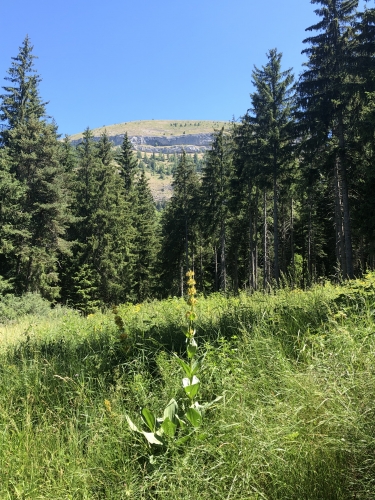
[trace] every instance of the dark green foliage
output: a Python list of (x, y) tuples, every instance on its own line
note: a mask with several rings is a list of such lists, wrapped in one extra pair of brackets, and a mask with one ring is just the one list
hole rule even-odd
[(91, 132), (88, 128), (84, 134), (83, 140), (78, 149), (78, 164), (73, 178), (74, 190), (73, 213), (76, 220), (71, 227), (71, 238), (74, 242), (73, 257), (67, 260), (64, 272), (64, 298), (87, 312), (98, 304), (118, 303), (132, 297), (131, 250), (133, 239), (128, 203), (125, 198), (124, 186), (113, 159), (110, 141), (105, 133), (97, 144), (93, 141)]
[(309, 57), (305, 70), (301, 76), (298, 87), (301, 112), (301, 124), (306, 135), (306, 147), (311, 151), (323, 153), (321, 163), (330, 176), (333, 190), (334, 224), (336, 236), (336, 259), (341, 272), (345, 276), (353, 277), (354, 271), (352, 244), (352, 228), (350, 212), (350, 179), (355, 173), (355, 166), (352, 161), (349, 145), (353, 138), (353, 128), (356, 118), (356, 86), (352, 68), (354, 64), (352, 45), (352, 27), (355, 17), (355, 11), (358, 4), (358, 0), (313, 0), (314, 3), (322, 6), (314, 12), (320, 17), (320, 22), (306, 29), (316, 33), (303, 41), (309, 46), (302, 51)]
[(152, 196), (145, 174), (144, 170), (142, 170), (140, 177), (135, 186), (135, 191), (136, 203), (134, 213), (134, 248), (133, 252), (134, 266), (134, 271), (133, 275), (134, 283), (134, 291), (137, 302), (142, 302), (151, 297), (155, 288), (156, 268), (156, 259), (158, 251), (158, 242), (156, 232), (157, 226), (155, 205)]
[(26, 192), (25, 185), (21, 183), (11, 171), (11, 165), (7, 147), (0, 149), (0, 276), (10, 279), (14, 277), (12, 270), (12, 265), (14, 262), (14, 254), (21, 245), (22, 240), (28, 236), (26, 227), (28, 222), (29, 216), (22, 208), (22, 203)]
[(120, 154), (118, 155), (116, 159), (119, 164), (121, 168), (121, 175), (123, 179), (125, 189), (127, 193), (132, 190), (133, 187), (135, 174), (137, 173), (138, 167), (138, 160), (133, 152), (131, 143), (126, 132), (123, 141)]
[(69, 219), (67, 204), (68, 200), (63, 184), (62, 169), (59, 162), (60, 158), (55, 126), (44, 121), (45, 104), (40, 100), (38, 86), (40, 79), (33, 67), (34, 58), (28, 37), (26, 37), (18, 55), (14, 59), (6, 79), (13, 85), (3, 87), (6, 93), (1, 96), (0, 112), (1, 119), (6, 121), (7, 126), (3, 133), (3, 142), (6, 148), (5, 153), (9, 166), (7, 176), (2, 178), (2, 190), (7, 190), (10, 196), (7, 200), (8, 204), (16, 201), (14, 208), (14, 220), (10, 231), (16, 238), (3, 254), (5, 259), (9, 275), (17, 292), (36, 291), (51, 299), (57, 298), (59, 292), (57, 268), (57, 262), (60, 255), (68, 251), (69, 246), (64, 238)]
[(267, 54), (268, 62), (262, 69), (255, 68), (252, 74), (255, 92), (251, 94), (252, 106), (250, 112), (250, 121), (253, 125), (252, 130), (259, 149), (258, 154), (262, 164), (262, 173), (267, 183), (272, 186), (273, 196), (273, 251), (274, 263), (273, 268), (276, 284), (279, 285), (280, 271), (279, 205), (280, 187), (283, 177), (291, 173), (286, 171), (293, 161), (291, 146), (293, 137), (293, 122), (292, 118), (293, 102), (292, 88), (293, 76), (290, 69), (286, 71), (281, 71), (281, 62), (282, 54), (275, 49), (271, 49)]
[(227, 273), (226, 248), (227, 244), (229, 211), (231, 194), (230, 185), (232, 174), (232, 139), (230, 135), (226, 134), (223, 127), (221, 130), (215, 133), (211, 150), (207, 152), (204, 166), (202, 174), (201, 203), (203, 220), (202, 231), (205, 237), (209, 239), (214, 250), (215, 260), (219, 254), (220, 268), (219, 272), (216, 271), (217, 266), (215, 264), (215, 291), (221, 290), (225, 293), (227, 286)]
[(163, 214), (162, 221), (162, 246), (160, 255), (162, 271), (162, 280), (164, 292), (173, 293), (183, 293), (183, 281), (185, 273), (190, 268), (192, 259), (195, 253), (198, 209), (198, 201), (199, 184), (198, 177), (194, 170), (194, 165), (183, 151), (174, 174), (173, 185), (174, 190), (173, 195)]
[(9, 131), (7, 140), (11, 170), (24, 189), (25, 193), (21, 203), (22, 210), (28, 217), (22, 226), (23, 234), (13, 251), (14, 267), (14, 280), (17, 291), (37, 291), (48, 297), (53, 298), (58, 294), (58, 284), (57, 265), (58, 255), (69, 251), (69, 246), (64, 238), (69, 217), (61, 166), (59, 162), (59, 148), (56, 136), (55, 127), (31, 116), (27, 122), (20, 123), (14, 128)]
[[(2, 89), (6, 92), (0, 96), (1, 101), (0, 110), (0, 120), (5, 121), (9, 128), (15, 128), (18, 124), (27, 122), (32, 117), (38, 120), (45, 116), (45, 106), (47, 103), (42, 102), (38, 92), (38, 86), (41, 80), (34, 67), (34, 59), (37, 57), (32, 54), (33, 49), (28, 36), (26, 36), (17, 56), (12, 58), (12, 64), (5, 79), (10, 83)], [(4, 133), (5, 140), (7, 136), (7, 130)]]

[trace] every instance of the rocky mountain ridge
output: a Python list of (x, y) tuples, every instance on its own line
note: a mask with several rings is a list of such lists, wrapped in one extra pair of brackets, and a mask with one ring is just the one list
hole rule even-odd
[[(213, 135), (210, 133), (200, 133), (196, 134), (188, 134), (165, 136), (153, 136), (129, 135), (129, 139), (136, 151), (151, 153), (181, 153), (183, 149), (187, 153), (202, 153), (209, 149), (211, 145)], [(115, 135), (109, 135), (109, 140), (112, 142), (114, 146), (121, 146), (125, 134), (117, 134)], [(80, 139), (73, 140), (70, 142), (74, 145), (78, 144), (82, 141), (81, 137)], [(99, 141), (100, 137), (94, 136), (94, 141)]]

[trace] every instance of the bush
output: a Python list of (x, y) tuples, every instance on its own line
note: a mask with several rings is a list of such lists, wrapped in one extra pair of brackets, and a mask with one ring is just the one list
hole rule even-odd
[(47, 316), (51, 309), (51, 303), (45, 299), (42, 298), (39, 294), (31, 293), (27, 293), (20, 297), (10, 294), (4, 296), (0, 296), (0, 323), (5, 323), (27, 315), (40, 316)]

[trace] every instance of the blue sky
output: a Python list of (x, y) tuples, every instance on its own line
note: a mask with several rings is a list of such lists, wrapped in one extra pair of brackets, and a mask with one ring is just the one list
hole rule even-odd
[(55, 119), (61, 134), (73, 134), (86, 128), (144, 119), (228, 120), (242, 116), (250, 105), (251, 75), (254, 64), (260, 66), (266, 63), (266, 51), (275, 47), (282, 52), (284, 70), (292, 66), (296, 75), (301, 71), (303, 40), (307, 35), (304, 29), (318, 20), (310, 0), (191, 0), (187, 2), (176, 0), (66, 0), (62, 2), (51, 0), (21, 0), (6, 2), (0, 1), (0, 86), (5, 84), (3, 79), (26, 34), (30, 37), (37, 59), (34, 65), (43, 80), (39, 90), (43, 99), (49, 101), (47, 111)]

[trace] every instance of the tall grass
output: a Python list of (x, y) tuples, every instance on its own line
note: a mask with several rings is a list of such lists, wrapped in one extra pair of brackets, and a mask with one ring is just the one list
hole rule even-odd
[(28, 316), (6, 325), (8, 338), (0, 354), (0, 499), (190, 499), (290, 500), (373, 499), (375, 488), (375, 366), (375, 305), (370, 276), (367, 281), (354, 283), (347, 287), (321, 286), (308, 291), (282, 291), (270, 296), (259, 295), (228, 298), (218, 295), (199, 299), (197, 306), (197, 329), (201, 354), (205, 356), (201, 374), (203, 399), (209, 401), (220, 395), (225, 396), (207, 415), (199, 431), (183, 446), (170, 445), (162, 450), (148, 446), (144, 440), (129, 430), (124, 414), (138, 415), (144, 405), (159, 415), (170, 398), (183, 398), (180, 369), (171, 352), (183, 352), (186, 304), (179, 299), (119, 307), (119, 313), (124, 323), (124, 332), (118, 330), (111, 312), (83, 318), (69, 310), (37, 318)]

